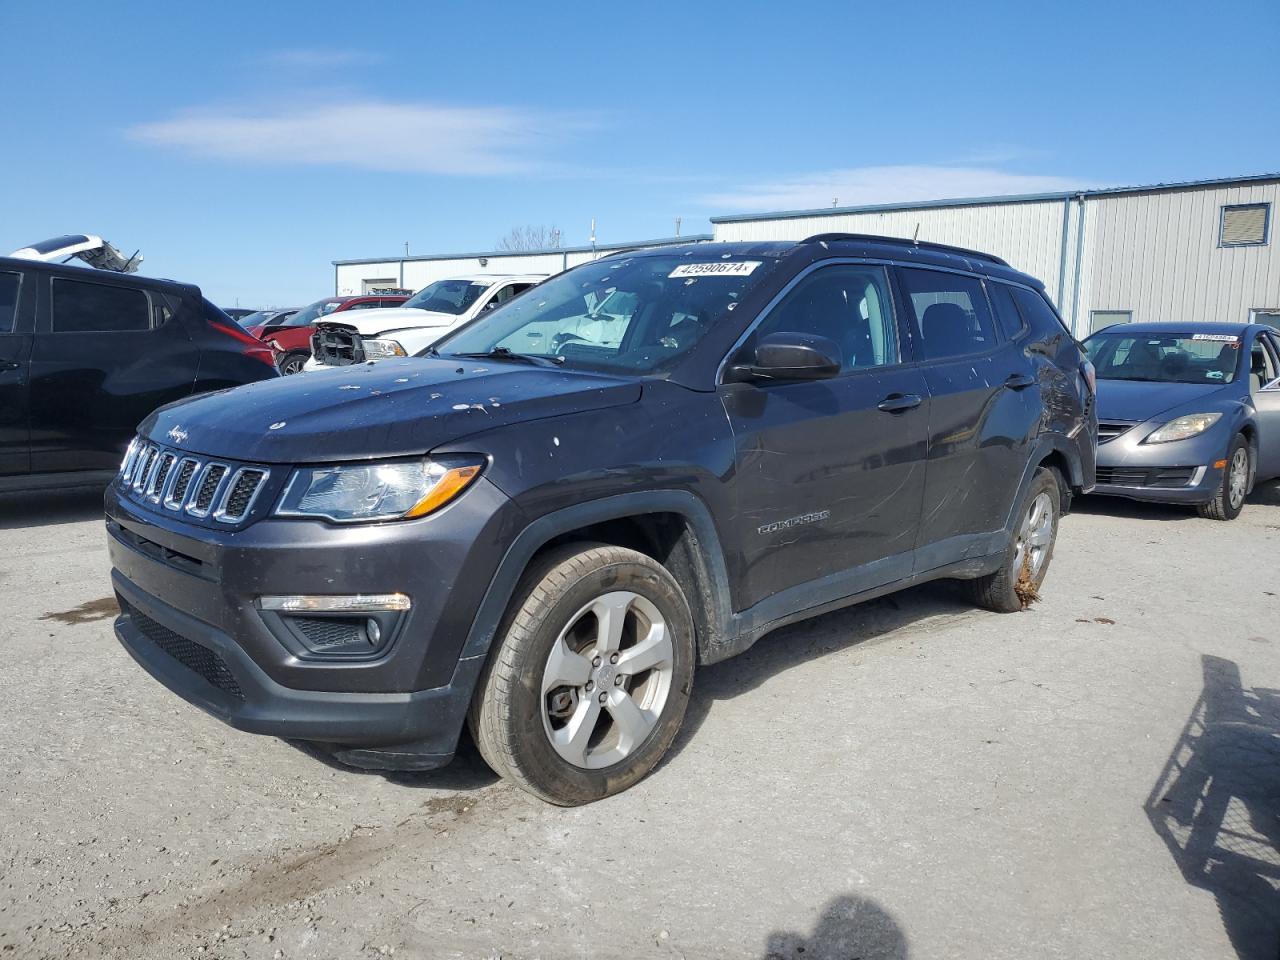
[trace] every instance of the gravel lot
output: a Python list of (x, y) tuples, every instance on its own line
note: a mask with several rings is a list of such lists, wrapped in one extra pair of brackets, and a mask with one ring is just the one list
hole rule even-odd
[(112, 637), (106, 553), (96, 496), (0, 499), (0, 957), (667, 957), (1260, 958), (1280, 957), (1280, 626), (1280, 587), (1272, 560), (1280, 537), (1280, 488), (1267, 486), (1234, 524), (1214, 523), (1176, 509), (1087, 500), (1064, 524), (1041, 604), (1007, 617), (970, 609), (945, 585), (933, 585), (776, 632), (742, 657), (700, 672), (686, 729), (660, 770), (627, 794), (575, 811), (548, 807), (497, 781), (471, 753), (437, 774), (389, 777), (337, 768), (288, 743), (234, 732), (168, 693), (134, 664)]

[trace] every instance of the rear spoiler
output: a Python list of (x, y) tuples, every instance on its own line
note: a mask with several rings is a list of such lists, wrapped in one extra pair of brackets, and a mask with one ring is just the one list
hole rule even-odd
[(73, 258), (78, 258), (94, 268), (110, 272), (135, 273), (143, 260), (139, 250), (127, 258), (110, 243), (95, 235), (64, 235), (35, 243), (15, 251), (10, 255), (15, 258), (48, 262), (53, 261), (66, 262)]

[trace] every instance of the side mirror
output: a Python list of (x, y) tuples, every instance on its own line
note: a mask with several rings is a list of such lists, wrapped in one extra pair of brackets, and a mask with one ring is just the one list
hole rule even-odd
[(752, 362), (735, 364), (728, 369), (726, 379), (730, 382), (744, 382), (757, 380), (802, 381), (826, 379), (836, 376), (840, 371), (842, 364), (841, 350), (833, 340), (817, 335), (792, 332), (781, 332), (766, 335), (757, 344)]

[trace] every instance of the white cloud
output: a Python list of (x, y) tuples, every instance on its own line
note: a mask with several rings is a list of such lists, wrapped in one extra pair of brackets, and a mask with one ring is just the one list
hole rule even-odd
[(263, 164), (343, 166), (384, 171), (474, 176), (525, 173), (544, 167), (548, 151), (590, 124), (582, 117), (496, 107), (470, 107), (349, 97), (329, 102), (311, 99), (266, 110), (242, 108), (208, 108), (183, 112), (169, 119), (137, 125), (126, 131), (131, 138), (149, 144), (179, 148), (197, 156)]
[(732, 210), (779, 210), (830, 207), (834, 199), (841, 206), (1046, 192), (1074, 189), (1088, 185), (1081, 180), (1057, 176), (1018, 174), (991, 168), (942, 165), (889, 165), (837, 169), (751, 183), (700, 196), (697, 201), (709, 207)]

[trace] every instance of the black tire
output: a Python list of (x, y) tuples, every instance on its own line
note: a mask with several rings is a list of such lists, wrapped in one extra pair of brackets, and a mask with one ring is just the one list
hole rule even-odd
[[(975, 603), (992, 611), (1005, 613), (1023, 610), (1038, 599), (1038, 595), (1051, 561), (1062, 510), (1062, 491), (1057, 472), (1049, 468), (1039, 467), (1026, 494), (1017, 509), (1013, 536), (1003, 562), (996, 572), (966, 582), (967, 589)], [(1048, 543), (1044, 546), (1037, 566), (1032, 570), (1032, 554), (1030, 550), (1024, 552), (1023, 559), (1019, 561), (1019, 547), (1025, 533), (1024, 524), (1033, 506), (1042, 495), (1047, 495), (1047, 501), (1039, 501), (1050, 510)]]
[(278, 365), (279, 372), (283, 375), (290, 375), (302, 372), (303, 367), (310, 358), (310, 354), (306, 352), (296, 352), (291, 352), (280, 358)]
[[(1228, 521), (1237, 518), (1242, 511), (1254, 469), (1252, 448), (1244, 436), (1237, 434), (1233, 439), (1226, 458), (1227, 466), (1222, 472), (1218, 487), (1211, 501), (1196, 506), (1201, 517), (1222, 521)], [(1245, 471), (1243, 492), (1239, 494), (1238, 502), (1233, 502), (1231, 479), (1239, 450), (1243, 452), (1244, 473)]]
[[(523, 578), (500, 628), (474, 697), (468, 719), (472, 736), (484, 760), (499, 774), (543, 800), (563, 806), (581, 805), (621, 792), (642, 779), (666, 752), (681, 726), (692, 685), (695, 662), (694, 629), (688, 603), (679, 585), (662, 565), (638, 551), (608, 545), (576, 543), (552, 550), (536, 561)], [(558, 719), (551, 717), (554, 693), (543, 694), (544, 671), (563, 630), (581, 623), (582, 612), (597, 599), (616, 592), (632, 593), (651, 605), (665, 623), (672, 644), (656, 721), (648, 732), (618, 763), (591, 769), (569, 762), (552, 744), (549, 732)], [(605, 677), (593, 691), (592, 683), (575, 687), (557, 686), (561, 697), (572, 697), (572, 712), (613, 687)], [(613, 735), (613, 701), (596, 712), (604, 729)], [(619, 689), (624, 697), (636, 678), (629, 678)]]

